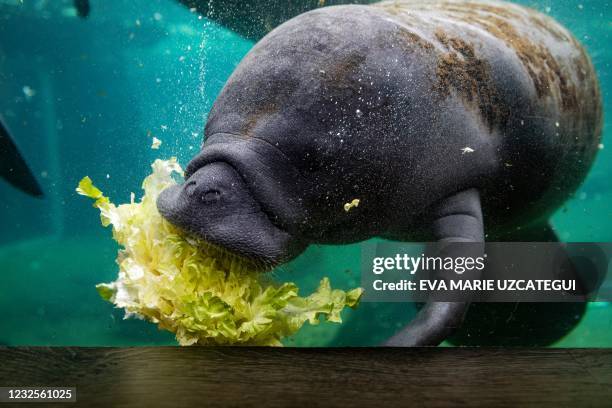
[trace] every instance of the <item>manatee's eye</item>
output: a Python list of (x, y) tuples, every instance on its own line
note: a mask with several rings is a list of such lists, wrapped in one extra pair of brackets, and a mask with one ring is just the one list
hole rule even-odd
[(201, 197), (202, 202), (206, 204), (209, 204), (214, 203), (220, 200), (221, 196), (221, 191), (217, 190), (212, 189), (214, 190), (209, 190), (204, 193)]

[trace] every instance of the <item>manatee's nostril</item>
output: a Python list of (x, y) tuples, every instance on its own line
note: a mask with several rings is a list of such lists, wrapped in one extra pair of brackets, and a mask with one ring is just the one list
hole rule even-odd
[(218, 202), (221, 197), (221, 192), (217, 190), (207, 190), (201, 197), (202, 202), (206, 203), (206, 204)]
[(192, 180), (192, 181), (187, 182), (184, 188), (186, 193), (188, 196), (192, 196), (194, 194), (196, 185), (197, 184), (196, 181)]

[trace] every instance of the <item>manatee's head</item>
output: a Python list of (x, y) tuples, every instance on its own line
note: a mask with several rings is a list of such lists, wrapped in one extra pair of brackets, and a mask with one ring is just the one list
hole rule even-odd
[(273, 215), (267, 213), (255, 197), (246, 181), (232, 165), (223, 161), (215, 161), (200, 165), (195, 159), (189, 165), (185, 174), (185, 182), (181, 185), (172, 186), (163, 191), (157, 199), (157, 207), (163, 217), (173, 224), (207, 241), (253, 261), (265, 267), (271, 267), (297, 256), (306, 247), (299, 239), (272, 222)]

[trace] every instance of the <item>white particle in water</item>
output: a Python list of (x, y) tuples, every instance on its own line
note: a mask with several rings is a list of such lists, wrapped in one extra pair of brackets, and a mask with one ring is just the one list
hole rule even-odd
[(26, 85), (27, 86), (23, 86), (22, 90), (27, 99), (29, 99), (36, 95), (36, 91), (32, 88), (30, 86)]
[(153, 137), (152, 140), (151, 149), (155, 149), (155, 150), (159, 149), (162, 143), (163, 142), (159, 139), (155, 137)]

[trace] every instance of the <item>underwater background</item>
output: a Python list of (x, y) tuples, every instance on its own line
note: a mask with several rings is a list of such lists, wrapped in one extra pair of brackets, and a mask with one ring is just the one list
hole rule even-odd
[[(95, 290), (96, 283), (113, 281), (117, 276), (116, 247), (109, 230), (100, 226), (98, 212), (88, 200), (75, 194), (75, 186), (86, 174), (115, 202), (129, 202), (130, 192), (140, 193), (140, 184), (154, 159), (176, 156), (183, 165), (199, 150), (206, 115), (229, 75), (255, 42), (174, 0), (92, 1), (88, 18), (78, 17), (72, 0), (0, 0), (0, 112), (46, 195), (42, 198), (29, 197), (0, 178), (0, 345), (45, 345), (112, 346), (176, 344), (173, 336), (144, 321), (123, 319), (123, 311), (102, 300)], [(557, 347), (612, 347), (612, 304), (591, 302), (585, 309), (574, 307), (500, 305), (478, 315), (448, 345), (551, 345)], [(608, 142), (612, 113), (606, 109), (602, 148), (586, 181), (571, 199), (553, 216), (553, 224), (562, 241), (587, 242), (612, 242), (612, 141)], [(285, 344), (300, 346), (377, 345), (407, 323), (416, 313), (416, 305), (393, 303), (363, 303), (356, 309), (343, 312), (343, 325), (328, 323), (305, 327)], [(585, 45), (598, 72), (605, 108), (612, 106), (611, 45), (612, 19), (609, 1), (542, 1), (518, 1), (558, 19)], [(346, 289), (360, 285), (360, 248), (359, 244), (346, 246), (313, 246), (297, 259), (274, 272), (277, 279), (296, 281), (304, 295), (313, 291), (322, 276), (329, 276), (334, 287)], [(151, 150), (153, 136), (163, 141), (159, 150)], [(211, 0), (206, 4), (210, 14), (218, 2)]]

